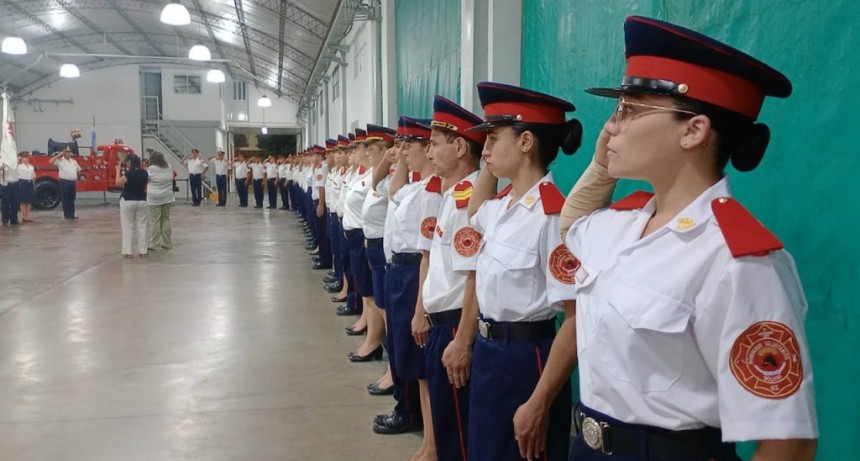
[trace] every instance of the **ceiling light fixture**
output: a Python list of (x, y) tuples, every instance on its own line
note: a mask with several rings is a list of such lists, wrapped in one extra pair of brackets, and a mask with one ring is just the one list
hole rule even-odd
[(263, 108), (272, 106), (272, 101), (265, 95), (258, 99), (257, 104), (259, 107), (263, 107)]
[(27, 48), (26, 44), (22, 38), (13, 36), (11, 36), (4, 38), (0, 47), (3, 53), (19, 55), (27, 54)]
[(261, 134), (266, 135), (268, 134), (268, 130), (266, 126), (263, 126), (261, 129)]
[(60, 69), (60, 76), (66, 78), (76, 78), (80, 76), (80, 71), (78, 67), (74, 64), (63, 64)]
[(221, 83), (226, 81), (226, 77), (223, 71), (216, 69), (212, 69), (207, 72), (207, 81), (211, 83)]
[(199, 44), (195, 44), (189, 51), (188, 58), (197, 61), (207, 61), (211, 60), (211, 53), (209, 49), (205, 45)]
[(160, 21), (163, 23), (175, 26), (189, 25), (191, 22), (190, 14), (184, 6), (177, 2), (171, 2), (164, 7), (160, 16)]

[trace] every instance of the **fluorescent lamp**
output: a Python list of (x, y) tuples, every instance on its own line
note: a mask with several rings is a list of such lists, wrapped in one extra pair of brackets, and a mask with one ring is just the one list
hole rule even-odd
[(177, 2), (173, 2), (166, 5), (161, 12), (160, 21), (163, 23), (176, 26), (186, 25), (190, 24), (191, 20), (189, 12), (184, 6)]
[(207, 46), (201, 44), (197, 44), (192, 47), (189, 51), (188, 57), (193, 60), (200, 61), (207, 61), (211, 60), (211, 53)]
[(258, 99), (257, 104), (260, 107), (271, 107), (272, 105), (272, 101), (265, 95)]
[(268, 130), (266, 126), (263, 126), (261, 129), (261, 133), (264, 135), (266, 135), (268, 134)]
[(220, 83), (225, 82), (226, 78), (223, 71), (216, 69), (207, 71), (207, 81), (211, 83)]
[(2, 52), (9, 54), (20, 55), (27, 54), (27, 48), (26, 44), (23, 39), (19, 37), (10, 36), (3, 39), (2, 44)]
[(80, 71), (78, 67), (74, 64), (63, 64), (60, 69), (60, 76), (66, 78), (76, 78), (80, 76)]

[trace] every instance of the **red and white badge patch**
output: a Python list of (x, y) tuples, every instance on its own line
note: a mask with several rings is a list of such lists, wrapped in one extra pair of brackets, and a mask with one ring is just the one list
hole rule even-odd
[(323, 175), (319, 174), (318, 174), (316, 178), (318, 181), (323, 179)]
[(434, 231), (436, 227), (437, 218), (432, 216), (424, 219), (421, 224), (420, 229), (421, 233), (424, 238), (432, 240), (434, 235)]
[(743, 388), (760, 397), (771, 399), (779, 399), (791, 396), (798, 390), (803, 378), (803, 370), (797, 340), (792, 330), (782, 323), (763, 321), (752, 325), (737, 338), (731, 350), (730, 365), (733, 374)]
[(459, 255), (466, 257), (474, 256), (479, 251), (482, 236), (477, 230), (471, 227), (464, 227), (457, 231), (454, 237), (454, 248)]
[(561, 244), (554, 249), (549, 258), (549, 268), (552, 275), (555, 279), (565, 284), (575, 284), (575, 275), (581, 264), (578, 259), (573, 256), (564, 244)]

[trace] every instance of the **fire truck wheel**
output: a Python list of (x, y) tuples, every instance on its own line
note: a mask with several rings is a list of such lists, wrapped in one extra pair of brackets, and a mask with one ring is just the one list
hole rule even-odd
[(49, 180), (42, 180), (35, 185), (35, 199), (33, 202), (33, 207), (42, 210), (48, 210), (56, 208), (60, 202), (59, 187), (56, 182)]

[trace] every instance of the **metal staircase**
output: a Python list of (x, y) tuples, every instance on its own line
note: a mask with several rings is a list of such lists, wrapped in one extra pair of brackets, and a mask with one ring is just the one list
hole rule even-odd
[[(171, 157), (168, 162), (173, 165), (181, 165), (187, 174), (187, 170), (182, 163), (185, 156), (190, 154), (191, 148), (196, 148), (182, 133), (179, 129), (163, 118), (161, 113), (158, 113), (158, 119), (141, 119), (141, 134), (143, 138), (152, 138), (158, 140), (162, 146), (165, 154)], [(202, 185), (207, 195), (215, 191), (207, 178), (203, 178)]]

